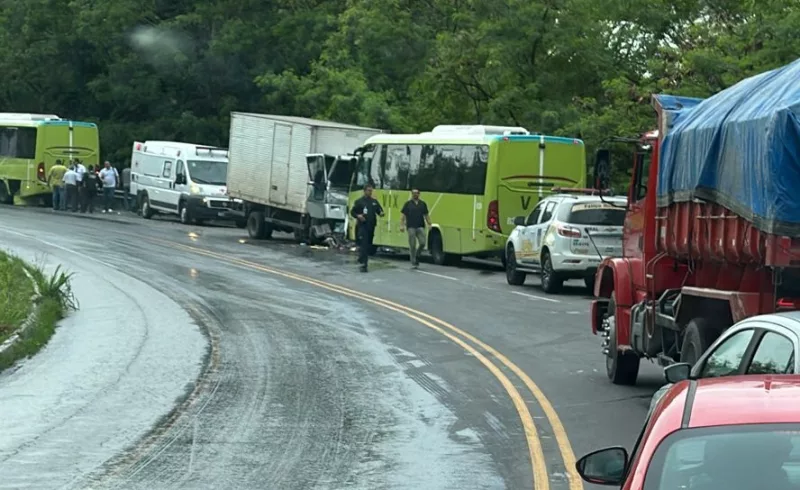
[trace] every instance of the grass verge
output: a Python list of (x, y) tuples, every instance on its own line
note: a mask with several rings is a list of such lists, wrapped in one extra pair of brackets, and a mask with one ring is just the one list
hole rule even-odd
[[(30, 265), (15, 257), (0, 252), (0, 309), (0, 343), (15, 333), (19, 333), (19, 337), (12, 346), (0, 353), (0, 371), (9, 367), (20, 359), (28, 357), (39, 351), (51, 338), (59, 321), (70, 311), (79, 308), (70, 285), (72, 274), (64, 272), (59, 265), (51, 275), (46, 274), (41, 267)], [(18, 330), (27, 317), (35, 310), (35, 315), (31, 324), (23, 331)], [(39, 298), (32, 302), (36, 287), (39, 292)]]

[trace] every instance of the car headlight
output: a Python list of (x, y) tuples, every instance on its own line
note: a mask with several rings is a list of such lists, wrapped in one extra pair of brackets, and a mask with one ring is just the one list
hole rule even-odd
[(195, 184), (191, 184), (190, 187), (190, 193), (193, 194), (199, 194), (200, 192), (200, 188), (199, 186)]

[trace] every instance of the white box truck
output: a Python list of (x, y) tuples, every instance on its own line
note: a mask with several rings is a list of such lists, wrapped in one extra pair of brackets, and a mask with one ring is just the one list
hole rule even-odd
[(231, 116), (227, 182), (229, 195), (244, 202), (238, 210), (245, 221), (251, 239), (270, 238), (274, 230), (294, 233), (296, 239), (301, 241), (322, 242), (332, 235), (344, 234), (349, 185), (358, 160), (354, 153), (369, 137), (382, 132), (381, 130), (300, 117), (233, 112)]

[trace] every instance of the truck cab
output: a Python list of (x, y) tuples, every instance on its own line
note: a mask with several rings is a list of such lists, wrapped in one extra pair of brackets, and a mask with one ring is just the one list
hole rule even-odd
[[(653, 360), (664, 367), (682, 361), (692, 366), (724, 330), (743, 319), (756, 315), (778, 311), (785, 305), (798, 305), (798, 261), (794, 258), (800, 256), (800, 239), (768, 233), (756, 227), (754, 223), (709, 199), (702, 199), (695, 193), (674, 199), (666, 182), (659, 182), (666, 135), (675, 128), (681, 117), (692, 117), (691, 109), (702, 101), (692, 98), (656, 95), (653, 99), (659, 126), (635, 140), (618, 139), (636, 144), (628, 191), (628, 201), (623, 229), (623, 256), (604, 259), (595, 276), (591, 309), (591, 326), (593, 334), (601, 336), (608, 378), (615, 384), (636, 384), (641, 359)], [(610, 183), (611, 151), (602, 149), (597, 152), (594, 167), (595, 186), (606, 189)], [(690, 172), (697, 163), (693, 158), (677, 153), (670, 162), (672, 172)], [(691, 144), (706, 144), (695, 138)]]
[[(347, 218), (348, 194), (349, 183), (358, 161), (356, 155), (332, 155), (319, 153), (306, 155), (309, 174), (307, 207), (309, 217), (323, 223), (315, 225), (322, 228), (313, 230), (317, 236), (323, 236), (331, 234), (345, 234), (345, 222)], [(330, 229), (331, 222), (334, 229)]]

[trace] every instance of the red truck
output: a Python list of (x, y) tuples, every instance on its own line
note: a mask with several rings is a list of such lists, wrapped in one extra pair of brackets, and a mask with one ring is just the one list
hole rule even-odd
[[(666, 366), (677, 361), (693, 364), (722, 331), (746, 317), (800, 307), (800, 79), (800, 60), (791, 65), (748, 79), (706, 100), (660, 95), (652, 96), (659, 127), (639, 139), (631, 176), (623, 239), (623, 256), (604, 260), (596, 272), (591, 313), (592, 332), (602, 336), (608, 378), (615, 384), (635, 384), (642, 358)], [(611, 153), (601, 148), (595, 159), (595, 186), (608, 187)]]

